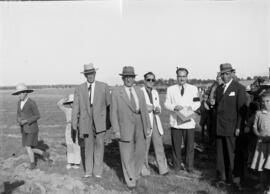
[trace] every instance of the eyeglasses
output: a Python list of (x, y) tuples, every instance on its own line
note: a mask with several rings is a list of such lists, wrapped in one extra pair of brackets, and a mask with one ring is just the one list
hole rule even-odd
[(155, 79), (146, 79), (147, 82), (151, 82), (149, 81), (154, 82), (155, 82)]

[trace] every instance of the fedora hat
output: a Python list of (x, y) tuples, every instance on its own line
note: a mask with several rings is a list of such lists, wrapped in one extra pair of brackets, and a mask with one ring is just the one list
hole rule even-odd
[(73, 103), (74, 99), (74, 94), (69, 94), (67, 99), (64, 103), (63, 101), (63, 105), (67, 105)]
[(122, 71), (123, 72), (118, 75), (123, 76), (136, 76), (135, 72), (134, 71), (134, 67), (132, 66), (124, 66)]
[(229, 63), (224, 63), (220, 65), (220, 74), (222, 74), (226, 72), (231, 72), (236, 70), (234, 69), (233, 69), (231, 64)]
[(27, 88), (27, 87), (24, 83), (20, 83), (16, 85), (16, 90), (13, 94), (12, 92), (12, 95), (17, 95), (21, 93), (30, 93), (34, 91), (32, 90)]
[(94, 68), (94, 64), (92, 63), (88, 63), (90, 64), (84, 64), (84, 71), (80, 73), (86, 74), (89, 73), (96, 72), (97, 69), (98, 71), (98, 68)]

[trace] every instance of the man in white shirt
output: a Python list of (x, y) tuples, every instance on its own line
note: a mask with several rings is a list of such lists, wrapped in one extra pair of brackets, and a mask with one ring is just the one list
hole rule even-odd
[(166, 156), (165, 156), (163, 144), (162, 137), (164, 133), (162, 125), (160, 120), (159, 115), (161, 112), (161, 108), (159, 99), (159, 95), (156, 89), (153, 88), (155, 81), (155, 75), (153, 72), (149, 72), (144, 75), (144, 78), (145, 86), (141, 88), (144, 93), (145, 98), (147, 106), (148, 114), (150, 119), (151, 127), (151, 134), (150, 136), (146, 138), (146, 149), (145, 164), (143, 167), (142, 171), (142, 175), (150, 175), (150, 168), (148, 162), (148, 157), (150, 145), (152, 140), (159, 172), (162, 176), (168, 174), (168, 170)]
[(182, 141), (184, 138), (186, 153), (186, 157), (185, 164), (187, 171), (191, 173), (193, 172), (194, 154), (194, 140), (195, 126), (195, 122), (192, 118), (185, 120), (176, 115), (181, 111), (187, 111), (191, 112), (197, 110), (200, 105), (200, 101), (198, 97), (198, 90), (196, 86), (191, 85), (187, 83), (188, 75), (189, 71), (185, 68), (177, 68), (176, 72), (178, 84), (168, 87), (167, 92), (166, 99), (164, 104), (167, 109), (171, 111), (170, 118), (172, 148), (173, 166), (176, 171), (182, 170), (185, 168), (182, 160), (181, 151)]

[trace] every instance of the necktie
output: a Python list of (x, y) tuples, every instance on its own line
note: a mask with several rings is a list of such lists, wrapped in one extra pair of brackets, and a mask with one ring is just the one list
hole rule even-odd
[(223, 84), (222, 89), (223, 92), (221, 93), (224, 94), (225, 92), (226, 84)]
[(90, 84), (88, 89), (89, 95), (89, 101), (90, 107), (92, 105), (91, 102), (91, 84)]
[(130, 99), (132, 107), (134, 107), (134, 109), (136, 109), (136, 105), (134, 96), (133, 96), (131, 88), (129, 88), (130, 94)]
[(181, 91), (181, 96), (185, 95), (184, 94), (184, 86), (182, 86)]
[(151, 103), (153, 104), (152, 92), (151, 91), (153, 90), (148, 89), (150, 90), (147, 90), (148, 95)]

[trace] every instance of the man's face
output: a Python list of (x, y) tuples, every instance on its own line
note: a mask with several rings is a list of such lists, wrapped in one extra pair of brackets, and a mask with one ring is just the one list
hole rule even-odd
[(25, 92), (23, 92), (19, 94), (19, 98), (22, 102), (27, 96), (27, 93)]
[(232, 73), (230, 72), (224, 72), (226, 73), (222, 73), (221, 76), (222, 79), (224, 83), (228, 83), (232, 78)]
[(95, 80), (95, 78), (96, 72), (92, 72), (84, 74), (86, 78), (89, 83), (93, 83)]
[(154, 82), (155, 84), (155, 79), (154, 75), (150, 74), (148, 74), (145, 79), (144, 82), (146, 87), (149, 88), (153, 88)]
[(135, 76), (123, 76), (122, 79), (124, 83), (125, 86), (128, 87), (132, 87), (134, 83), (135, 79)]
[(178, 84), (180, 85), (184, 85), (187, 81), (187, 72), (185, 71), (178, 71), (177, 78)]

